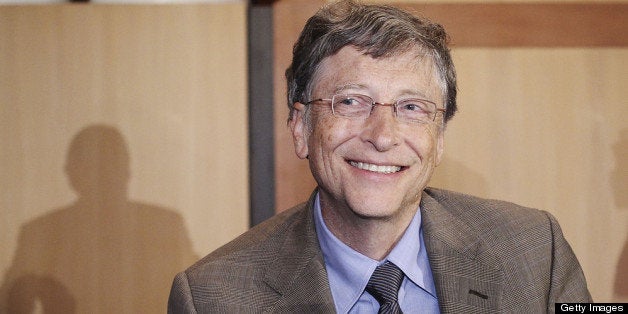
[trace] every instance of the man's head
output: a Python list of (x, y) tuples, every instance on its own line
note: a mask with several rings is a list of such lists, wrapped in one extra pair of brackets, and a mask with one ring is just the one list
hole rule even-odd
[(442, 85), (446, 111), (445, 122), (452, 118), (457, 109), (456, 102), (457, 87), (455, 69), (447, 46), (448, 38), (442, 26), (392, 7), (377, 5), (365, 5), (350, 0), (335, 2), (324, 7), (308, 20), (300, 36), (294, 46), (292, 63), (286, 71), (288, 89), (287, 98), (290, 111), (289, 119), (292, 118), (295, 103), (299, 102), (304, 103), (310, 100), (312, 80), (322, 60), (336, 53), (345, 46), (353, 46), (362, 52), (375, 58), (393, 56), (413, 48), (420, 48), (425, 55), (433, 59)]
[(293, 64), (287, 71), (291, 109), (289, 124), (292, 131), (296, 153), (301, 158), (308, 158), (311, 171), (319, 186), (320, 198), (324, 215), (336, 215), (338, 221), (354, 218), (371, 219), (405, 220), (416, 211), (424, 188), (442, 157), (444, 122), (455, 112), (455, 74), (445, 42), (446, 35), (442, 27), (428, 23), (398, 9), (384, 6), (365, 6), (345, 1), (326, 6), (308, 21), (294, 49)]

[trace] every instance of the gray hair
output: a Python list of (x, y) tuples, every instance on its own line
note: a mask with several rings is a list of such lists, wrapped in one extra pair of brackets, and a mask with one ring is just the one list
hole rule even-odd
[(456, 110), (456, 74), (448, 46), (448, 36), (442, 26), (394, 7), (383, 5), (371, 5), (361, 4), (351, 0), (345, 0), (326, 5), (308, 20), (293, 48), (293, 59), (285, 74), (288, 86), (287, 99), (290, 112), (288, 120), (292, 119), (295, 102), (307, 103), (313, 79), (322, 59), (333, 55), (345, 46), (352, 46), (374, 58), (387, 57), (406, 52), (417, 47), (434, 61), (440, 79), (445, 101), (445, 122), (452, 118)]

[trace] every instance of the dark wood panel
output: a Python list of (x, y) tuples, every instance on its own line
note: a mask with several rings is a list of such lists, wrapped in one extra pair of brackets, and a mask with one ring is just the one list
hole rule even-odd
[(453, 47), (628, 47), (628, 3), (533, 3), (527, 4), (517, 3), (515, 4), (398, 4), (398, 6), (410, 9), (443, 25), (451, 35)]

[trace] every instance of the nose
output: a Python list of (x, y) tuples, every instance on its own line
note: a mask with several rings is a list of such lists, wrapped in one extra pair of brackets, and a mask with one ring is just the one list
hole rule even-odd
[(361, 135), (363, 141), (371, 143), (377, 151), (383, 152), (391, 149), (394, 147), (399, 145), (401, 140), (399, 125), (396, 119), (393, 106), (381, 105), (376, 105), (373, 109), (369, 117), (366, 120)]

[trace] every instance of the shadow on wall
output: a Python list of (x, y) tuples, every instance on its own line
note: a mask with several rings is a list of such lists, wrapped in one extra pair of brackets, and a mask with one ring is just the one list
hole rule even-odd
[[(619, 208), (628, 209), (628, 129), (623, 129), (620, 135), (620, 140), (614, 144), (613, 148), (615, 160), (615, 167), (611, 175), (612, 180), (611, 184), (613, 189), (615, 205)], [(614, 291), (617, 298), (625, 302), (628, 298), (628, 238), (625, 243), (617, 265)]]
[(0, 290), (0, 309), (4, 308), (10, 313), (124, 313), (161, 313), (165, 311), (170, 286), (175, 273), (187, 267), (196, 260), (181, 217), (173, 210), (128, 200), (128, 186), (130, 175), (128, 148), (121, 134), (113, 127), (102, 125), (93, 125), (84, 129), (75, 136), (69, 149), (65, 169), (71, 185), (78, 195), (75, 203), (28, 222), (21, 227), (17, 252)]

